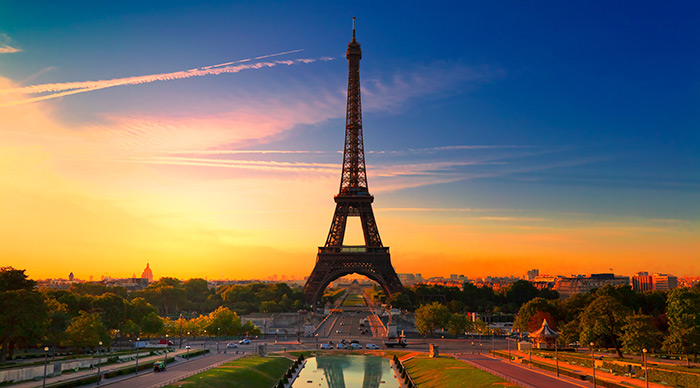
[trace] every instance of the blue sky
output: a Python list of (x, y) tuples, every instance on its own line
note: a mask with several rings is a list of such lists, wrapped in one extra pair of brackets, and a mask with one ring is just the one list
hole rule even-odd
[[(641, 248), (634, 241), (647, 240), (657, 248), (641, 264), (653, 267), (668, 246), (679, 246), (671, 271), (696, 275), (700, 268), (686, 264), (699, 258), (696, 239), (700, 220), (700, 54), (700, 6), (694, 2), (657, 3), (651, 2), (469, 2), (448, 6), (419, 2), (146, 2), (4, 2), (0, 4), (0, 65), (3, 89), (81, 81), (110, 80), (180, 71), (295, 50), (303, 51), (257, 60), (309, 60), (237, 72), (106, 88), (12, 107), (0, 107), (7, 129), (36, 113), (19, 109), (36, 109), (61, 130), (24, 140), (18, 127), (4, 132), (7, 144), (40, 147), (54, 163), (52, 172), (90, 199), (104, 200), (135, 219), (174, 213), (182, 209), (159, 209), (146, 215), (142, 201), (191, 182), (227, 182), (237, 188), (236, 179), (257, 181), (262, 192), (294, 182), (328, 200), (319, 204), (300, 198), (291, 202), (297, 212), (314, 214), (314, 223), (302, 228), (294, 255), (323, 242), (331, 217), (333, 196), (341, 172), (333, 173), (342, 146), (347, 75), (345, 48), (351, 34), (351, 17), (357, 16), (357, 38), (363, 49), (361, 68), (365, 138), (370, 188), (375, 194), (380, 230), (398, 242), (386, 242), (408, 258), (398, 272), (422, 272), (420, 261), (434, 254), (437, 244), (455, 247), (438, 254), (446, 267), (469, 268), (469, 259), (499, 258), (507, 268), (508, 259), (561, 258), (575, 272), (600, 272), (602, 264), (580, 265), (581, 251), (557, 238), (557, 250), (490, 250), (489, 243), (535, 228), (546, 234), (578, 236), (581, 229), (603, 231), (612, 226), (627, 228), (624, 237), (584, 237), (586, 251), (621, 260), (619, 267), (631, 273)], [(240, 231), (228, 221), (210, 215), (236, 210), (232, 204), (216, 209), (220, 195), (205, 212), (190, 210), (179, 220), (196, 229)], [(159, 188), (141, 186), (133, 171), (114, 170), (109, 181), (80, 162), (88, 154), (111, 171), (115, 160), (150, 164), (138, 172), (163, 179)], [(410, 233), (434, 233), (424, 248), (399, 246)], [(323, 185), (314, 187), (315, 175), (281, 170), (284, 165), (323, 169)], [(271, 170), (242, 168), (235, 171), (210, 164), (222, 160), (269, 166)], [(296, 214), (287, 219), (269, 218), (264, 230), (285, 233)], [(249, 246), (290, 252), (261, 237)], [(185, 160), (192, 150), (211, 152), (207, 159)], [(24, 95), (16, 89), (9, 103), (53, 92)], [(210, 151), (299, 151), (295, 153), (216, 153)], [(259, 207), (283, 211), (279, 198)], [(459, 228), (466, 235), (437, 232), (439, 228)], [(162, 160), (146, 151), (166, 153), (170, 159)], [(401, 229), (406, 219), (418, 225), (412, 229)], [(168, 256), (167, 250), (155, 250), (154, 256)], [(128, 254), (148, 255), (135, 247)], [(641, 228), (653, 236), (634, 234)], [(172, 197), (181, 206), (189, 201)], [(226, 131), (237, 126), (235, 137)]]

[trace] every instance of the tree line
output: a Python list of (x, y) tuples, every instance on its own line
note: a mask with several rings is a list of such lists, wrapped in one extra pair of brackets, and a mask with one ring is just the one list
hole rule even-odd
[(0, 362), (4, 362), (18, 348), (41, 347), (48, 345), (76, 348), (94, 348), (101, 341), (107, 346), (115, 340), (145, 338), (167, 335), (174, 337), (184, 337), (251, 335), (259, 334), (259, 330), (249, 323), (242, 324), (239, 316), (255, 312), (292, 312), (304, 307), (304, 296), (300, 288), (292, 288), (283, 283), (270, 284), (256, 283), (244, 285), (228, 285), (210, 290), (205, 279), (191, 279), (184, 282), (173, 278), (162, 278), (140, 291), (128, 292), (124, 287), (111, 287), (96, 283), (73, 283), (68, 290), (36, 289), (36, 282), (27, 278), (25, 271), (4, 266), (0, 272)]
[[(409, 288), (401, 294), (392, 296), (391, 302), (409, 309), (419, 304), (415, 310), (416, 328), (423, 335), (430, 335), (440, 328), (455, 336), (470, 332), (485, 334), (492, 333), (487, 325), (479, 319), (475, 321), (465, 314), (471, 311), (489, 311), (475, 309), (474, 306), (491, 306), (490, 312), (511, 311), (518, 305), (513, 330), (525, 333), (536, 331), (546, 319), (550, 328), (560, 332), (559, 345), (563, 347), (582, 344), (586, 346), (592, 343), (596, 347), (614, 348), (618, 356), (622, 358), (624, 352), (639, 352), (643, 349), (653, 352), (664, 351), (677, 354), (697, 354), (700, 349), (700, 283), (691, 288), (680, 288), (669, 291), (634, 292), (629, 285), (614, 286), (606, 285), (588, 293), (576, 294), (565, 300), (551, 298), (552, 294), (538, 294), (529, 282), (520, 281), (497, 293), (487, 287), (480, 290), (466, 283), (464, 288), (421, 285)], [(492, 303), (500, 298), (505, 304), (502, 309)], [(420, 303), (421, 297), (426, 302)]]

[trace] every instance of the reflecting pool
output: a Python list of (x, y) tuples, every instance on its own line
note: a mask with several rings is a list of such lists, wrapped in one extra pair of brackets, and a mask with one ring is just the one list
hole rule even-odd
[(399, 385), (391, 368), (389, 359), (377, 356), (357, 355), (320, 355), (314, 358), (309, 358), (304, 368), (293, 384), (293, 388), (315, 387), (328, 388), (398, 388)]

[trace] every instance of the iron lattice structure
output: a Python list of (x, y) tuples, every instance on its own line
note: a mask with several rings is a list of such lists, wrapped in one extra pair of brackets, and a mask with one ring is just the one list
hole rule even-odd
[[(353, 39), (348, 45), (346, 56), (349, 64), (345, 140), (342, 171), (339, 194), (334, 197), (336, 208), (325, 246), (319, 247), (316, 264), (304, 287), (304, 292), (308, 302), (313, 304), (320, 301), (323, 291), (333, 280), (349, 274), (356, 273), (366, 276), (379, 284), (388, 296), (403, 289), (402, 285), (390, 261), (389, 247), (383, 247), (372, 209), (373, 196), (369, 194), (364, 154), (359, 66), (362, 55), (360, 45), (356, 40), (354, 21), (353, 17)], [(349, 246), (343, 245), (347, 220), (350, 216), (359, 217), (362, 225), (365, 245), (359, 246)]]

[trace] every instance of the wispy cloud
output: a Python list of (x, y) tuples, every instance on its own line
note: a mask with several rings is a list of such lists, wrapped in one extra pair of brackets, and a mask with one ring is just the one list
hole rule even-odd
[[(9, 89), (0, 90), (0, 94), (35, 94), (50, 93), (43, 96), (13, 100), (2, 103), (0, 107), (19, 105), (81, 93), (93, 91), (123, 85), (135, 85), (161, 81), (175, 80), (210, 75), (217, 75), (231, 73), (237, 73), (241, 71), (274, 67), (280, 65), (306, 64), (316, 62), (318, 59), (304, 59), (269, 61), (248, 64), (243, 62), (255, 61), (256, 57), (232, 62), (228, 65), (220, 64), (182, 71), (121, 78), (105, 80), (41, 84)], [(294, 50), (281, 53), (271, 54), (257, 58), (266, 58), (297, 52), (301, 50)]]
[(22, 50), (16, 47), (11, 46), (11, 40), (8, 35), (3, 33), (4, 34), (0, 34), (0, 54), (4, 54), (11, 53), (21, 52)]
[(312, 163), (294, 162), (260, 161), (248, 160), (234, 160), (201, 158), (179, 157), (171, 156), (173, 157), (133, 157), (121, 159), (114, 159), (111, 161), (120, 162), (128, 162), (148, 164), (173, 165), (225, 168), (243, 169), (264, 171), (289, 172), (303, 172), (336, 173), (340, 170), (341, 164)]

